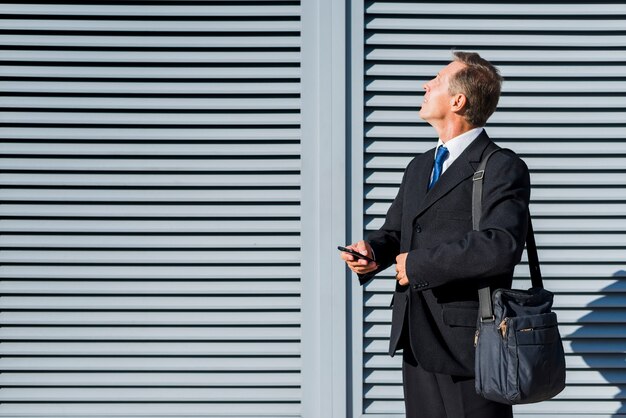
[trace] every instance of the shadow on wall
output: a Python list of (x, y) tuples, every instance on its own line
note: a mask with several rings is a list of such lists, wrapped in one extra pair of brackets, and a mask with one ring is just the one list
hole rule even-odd
[(590, 312), (580, 318), (576, 326), (580, 327), (568, 335), (573, 356), (569, 356), (567, 382), (569, 391), (576, 391), (568, 398), (581, 399), (613, 398), (608, 405), (602, 402), (595, 406), (591, 403), (595, 413), (603, 413), (607, 416), (622, 417), (626, 414), (626, 368), (626, 282), (626, 270), (620, 270), (612, 274), (617, 280), (602, 290), (602, 296), (589, 302), (586, 307)]

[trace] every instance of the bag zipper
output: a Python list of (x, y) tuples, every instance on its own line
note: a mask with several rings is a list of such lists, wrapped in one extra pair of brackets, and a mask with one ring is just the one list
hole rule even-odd
[(474, 343), (474, 347), (478, 347), (477, 346), (479, 335), (480, 330), (478, 328), (475, 332)]

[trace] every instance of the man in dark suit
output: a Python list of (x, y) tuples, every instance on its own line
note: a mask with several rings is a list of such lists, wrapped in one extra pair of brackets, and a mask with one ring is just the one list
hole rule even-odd
[(494, 154), (485, 170), (482, 213), (479, 231), (472, 231), (471, 204), (472, 178), (481, 159), (496, 146), (482, 128), (497, 106), (502, 80), (496, 68), (477, 54), (456, 52), (453, 61), (424, 85), (425, 93), (419, 116), (433, 126), (439, 135), (438, 146), (414, 158), (405, 170), (399, 190), (380, 229), (370, 234), (367, 241), (360, 241), (348, 247), (377, 260), (368, 263), (343, 252), (341, 256), (363, 284), (395, 262), (397, 280), (392, 302), (393, 309), (389, 352), (392, 357), (397, 349), (403, 349), (403, 384), (407, 418), (512, 418), (511, 406), (488, 401), (476, 394), (474, 387), (474, 342), (478, 309), (478, 287), (487, 282), (493, 288), (510, 288), (515, 265), (520, 261), (525, 242), (530, 188), (529, 172), (525, 163), (512, 152), (504, 151)]

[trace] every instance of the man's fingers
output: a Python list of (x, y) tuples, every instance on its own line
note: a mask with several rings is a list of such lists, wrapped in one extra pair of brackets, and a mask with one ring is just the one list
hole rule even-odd
[(341, 253), (341, 257), (345, 260), (348, 261), (353, 261), (354, 259), (354, 257), (350, 254), (342, 251)]
[(367, 248), (365, 244), (365, 241), (361, 240), (363, 241), (359, 241), (356, 245), (356, 251), (360, 252), (362, 254), (366, 255), (368, 251), (367, 252)]

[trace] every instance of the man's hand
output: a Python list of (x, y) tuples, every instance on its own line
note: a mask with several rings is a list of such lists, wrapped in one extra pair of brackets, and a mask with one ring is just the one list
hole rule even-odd
[[(363, 259), (355, 257), (348, 253), (341, 251), (340, 256), (352, 271), (358, 274), (364, 274), (375, 270), (378, 268), (378, 264), (373, 262), (369, 262)], [(372, 249), (368, 242), (363, 240), (345, 247), (354, 250), (362, 254), (371, 258), (374, 258)]]
[(404, 286), (409, 284), (408, 278), (406, 274), (406, 260), (408, 253), (400, 253), (396, 258), (396, 279), (400, 285)]

